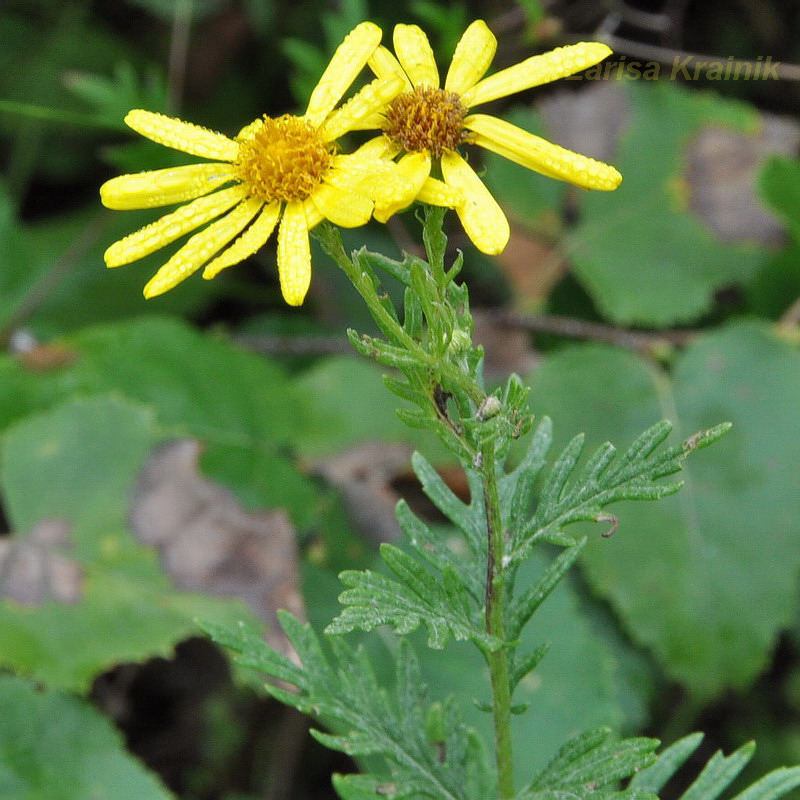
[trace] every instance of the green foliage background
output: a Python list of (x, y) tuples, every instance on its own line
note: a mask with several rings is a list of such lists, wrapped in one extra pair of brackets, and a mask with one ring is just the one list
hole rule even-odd
[[(561, 43), (547, 38), (539, 5), (345, 3), (335, 9), (302, 3), (285, 10), (270, 2), (128, 0), (118, 4), (9, 0), (0, 9), (0, 337), (0, 491), (7, 529), (22, 540), (39, 521), (55, 516), (68, 519), (88, 584), (81, 603), (27, 608), (0, 602), (0, 798), (167, 797), (87, 699), (94, 679), (116, 664), (166, 656), (204, 620), (224, 624), (249, 616), (241, 603), (176, 591), (161, 571), (154, 553), (135, 542), (126, 519), (131, 490), (150, 451), (171, 437), (192, 436), (204, 443), (203, 472), (232, 490), (247, 508), (286, 508), (304, 543), (305, 596), (310, 619), (320, 631), (337, 612), (338, 570), (369, 565), (374, 555), (358, 539), (334, 490), (309, 476), (304, 464), (364, 441), (409, 442), (443, 468), (441, 452), (422, 433), (402, 428), (376, 368), (348, 355), (260, 355), (242, 344), (255, 338), (317, 336), (344, 341), (344, 327), (370, 328), (350, 289), (317, 252), (312, 297), (299, 312), (281, 305), (270, 249), (212, 282), (189, 280), (162, 298), (145, 303), (140, 289), (160, 262), (159, 254), (119, 270), (105, 271), (101, 254), (109, 243), (153, 218), (146, 212), (111, 213), (99, 208), (97, 186), (112, 174), (172, 164), (177, 156), (127, 134), (120, 120), (129, 107), (170, 111), (230, 133), (258, 115), (300, 108), (335, 43), (362, 18), (423, 23), (446, 63), (466, 21), (517, 14), (507, 47), (520, 55)], [(675, 440), (726, 419), (735, 427), (720, 443), (691, 459), (683, 492), (656, 504), (632, 504), (619, 511), (619, 531), (607, 540), (593, 527), (576, 576), (550, 600), (531, 635), (551, 649), (524, 694), (536, 712), (518, 717), (518, 759), (543, 765), (566, 738), (594, 724), (673, 740), (695, 728), (709, 728), (710, 746), (736, 747), (751, 736), (760, 742), (753, 772), (800, 760), (800, 623), (798, 616), (800, 434), (798, 324), (783, 317), (800, 294), (800, 163), (789, 157), (768, 158), (758, 169), (759, 199), (786, 227), (782, 246), (722, 242), (681, 198), (689, 143), (710, 124), (752, 138), (762, 130), (758, 107), (776, 107), (769, 88), (713, 85), (714, 92), (664, 81), (621, 83), (630, 112), (612, 160), (626, 177), (617, 193), (581, 196), (497, 158), (486, 157), (487, 181), (522, 235), (542, 235), (568, 255), (570, 271), (536, 310), (651, 334), (655, 346), (646, 352), (550, 335), (534, 340), (540, 363), (530, 375), (532, 412), (554, 418), (556, 450), (584, 431), (589, 451), (608, 439), (624, 449), (638, 432), (664, 417), (675, 422)], [(421, 651), (422, 672), (435, 695), (477, 696), (480, 676), (456, 651), (443, 654)], [(764, 43), (748, 38), (746, 23), (711, 5), (697, 20), (708, 51), (744, 53)], [(473, 305), (504, 303), (528, 311), (495, 265), (464, 246)], [(187, 25), (191, 37), (183, 92), (175, 98), (177, 76), (166, 72), (170, 45)], [(401, 247), (387, 229), (349, 233), (347, 242), (396, 255)], [(546, 128), (527, 96), (501, 112), (532, 131)], [(13, 350), (29, 337), (59, 349), (43, 366)], [(798, 115), (800, 102), (790, 86), (778, 110)], [(484, 712), (465, 702), (469, 723), (487, 726)], [(689, 332), (685, 345), (663, 345), (676, 327)], [(567, 30), (590, 36), (561, 5)], [(414, 237), (419, 229), (411, 211), (401, 223)], [(572, 201), (579, 205), (576, 223), (560, 212)], [(208, 775), (207, 796), (226, 796)], [(376, 669), (386, 671), (387, 658), (375, 650)]]

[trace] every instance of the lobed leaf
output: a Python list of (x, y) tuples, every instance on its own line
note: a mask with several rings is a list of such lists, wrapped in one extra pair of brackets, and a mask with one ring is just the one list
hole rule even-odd
[[(442, 740), (432, 736), (424, 721), (431, 708), (416, 657), (407, 641), (400, 642), (397, 652), (397, 674), (394, 687), (389, 689), (378, 684), (371, 662), (363, 648), (354, 649), (338, 636), (330, 639), (332, 658), (327, 655), (319, 639), (310, 627), (283, 611), (281, 622), (302, 663), (292, 681), (300, 690), (292, 693), (270, 683), (266, 689), (282, 701), (324, 722), (331, 732), (312, 731), (313, 736), (324, 745), (354, 756), (381, 756), (386, 764), (386, 773), (379, 776), (361, 776), (335, 777), (335, 785), (344, 787), (345, 797), (361, 797), (368, 787), (382, 786), (390, 797), (395, 793), (390, 786), (401, 787), (396, 796), (426, 798), (434, 800), (483, 800), (487, 795), (486, 776), (491, 774), (485, 750), (476, 734), (464, 725), (453, 702), (448, 700), (438, 705)], [(244, 628), (227, 633), (214, 626), (204, 626), (221, 642), (235, 651), (237, 662), (265, 668), (271, 678), (278, 678), (275, 667), (283, 670), (284, 657), (269, 654), (267, 645)]]
[(572, 477), (582, 453), (584, 438), (581, 433), (572, 439), (555, 462), (546, 480), (536, 512), (528, 523), (512, 533), (512, 550), (508, 560), (513, 564), (524, 558), (532, 545), (541, 538), (559, 544), (565, 526), (582, 521), (607, 521), (612, 523), (612, 531), (616, 526), (615, 519), (601, 513), (606, 506), (624, 500), (656, 500), (680, 490), (681, 482), (657, 483), (661, 478), (680, 471), (682, 462), (693, 450), (706, 446), (727, 432), (731, 425), (724, 424), (696, 433), (681, 444), (656, 453), (671, 431), (671, 423), (662, 421), (644, 431), (623, 454), (614, 459), (615, 449), (608, 443), (601, 445), (590, 458), (578, 477)]
[(471, 618), (469, 594), (454, 569), (445, 567), (446, 579), (423, 568), (416, 558), (391, 545), (385, 544), (381, 547), (381, 557), (397, 579), (369, 571), (346, 571), (340, 574), (340, 580), (349, 588), (340, 595), (340, 601), (344, 607), (339, 616), (326, 628), (326, 632), (335, 634), (349, 632), (357, 628), (369, 631), (381, 625), (392, 625), (399, 634), (409, 634), (423, 623), (428, 629), (430, 647), (441, 649), (451, 636), (459, 640), (471, 640), (483, 648), (494, 649), (499, 643), (483, 631), (482, 626)]
[[(781, 340), (770, 327), (751, 321), (739, 321), (697, 337), (676, 359), (669, 374), (656, 369), (650, 361), (615, 348), (594, 344), (564, 348), (537, 371), (532, 406), (544, 412), (557, 412), (564, 436), (584, 430), (592, 443), (633, 439), (647, 420), (669, 408), (675, 425), (684, 431), (705, 430), (700, 436), (688, 437), (683, 445), (663, 445), (650, 455), (655, 476), (685, 459), (685, 455), (719, 437), (728, 427), (708, 426), (727, 418), (734, 426), (713, 448), (684, 463), (686, 484), (679, 496), (645, 504), (627, 504), (618, 510), (622, 530), (608, 542), (592, 536), (580, 564), (593, 592), (609, 600), (627, 632), (637, 644), (651, 651), (671, 679), (678, 681), (701, 703), (727, 689), (747, 687), (773, 656), (776, 635), (796, 618), (796, 570), (800, 559), (800, 519), (796, 513), (800, 438), (785, 433), (797, 429), (797, 398), (800, 394), (800, 360), (796, 348)], [(638, 497), (658, 496), (663, 479), (635, 491)], [(601, 500), (622, 499), (632, 484), (623, 483)], [(674, 464), (656, 465), (658, 452), (668, 453)], [(585, 397), (599, 398), (597, 404), (586, 404)]]
[(531, 794), (542, 791), (574, 791), (580, 796), (595, 797), (592, 793), (615, 785), (618, 781), (628, 778), (654, 761), (653, 750), (659, 745), (657, 740), (640, 737), (617, 741), (610, 740), (611, 730), (600, 726), (580, 734), (565, 744), (547, 766), (535, 776), (526, 789)]
[[(751, 758), (756, 746), (751, 742), (743, 746), (726, 758), (719, 750), (712, 756), (699, 775), (677, 800), (715, 800), (728, 788)], [(629, 786), (637, 789), (658, 793), (686, 762), (699, 746), (703, 738), (702, 733), (693, 733), (676, 742), (660, 754), (654, 763), (644, 769), (631, 780)], [(800, 766), (788, 768), (780, 768), (772, 771), (735, 796), (732, 800), (775, 800), (800, 785)]]
[(474, 554), (485, 553), (485, 521), (482, 504), (473, 502), (469, 505), (465, 504), (453, 493), (433, 467), (418, 451), (412, 457), (412, 465), (426, 495), (446, 518), (464, 534)]
[(699, 746), (704, 737), (702, 733), (693, 733), (679, 740), (660, 753), (656, 761), (636, 774), (632, 779), (630, 785), (637, 788), (657, 794), (667, 782), (683, 765)]
[(508, 639), (513, 640), (518, 638), (524, 626), (539, 607), (555, 588), (577, 559), (588, 540), (584, 538), (557, 556), (548, 566), (536, 582), (531, 585), (513, 599), (508, 610)]

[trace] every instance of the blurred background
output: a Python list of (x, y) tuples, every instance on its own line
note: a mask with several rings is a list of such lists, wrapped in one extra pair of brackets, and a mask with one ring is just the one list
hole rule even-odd
[[(512, 241), (497, 259), (476, 252), (452, 215), (447, 220), (452, 254), (462, 250), (488, 383), (518, 371), (530, 384), (533, 413), (554, 418), (557, 451), (583, 430), (589, 451), (608, 438), (623, 449), (648, 425), (668, 417), (680, 438), (727, 419), (735, 428), (722, 442), (690, 459), (682, 493), (661, 503), (621, 506), (615, 536), (587, 526), (591, 544), (572, 581), (558, 591), (529, 635), (552, 650), (519, 696), (533, 707), (516, 721), (520, 765), (544, 764), (566, 737), (596, 723), (670, 742), (694, 729), (707, 732), (699, 762), (755, 738), (759, 749), (743, 780), (800, 759), (800, 618), (798, 614), (800, 431), (796, 404), (800, 389), (800, 3), (661, 0), (630, 2), (435, 2), (423, 0), (284, 3), (279, 0), (5, 0), (0, 7), (0, 502), (0, 707), (0, 787), (38, 781), (42, 797), (84, 798), (93, 741), (104, 754), (103, 782), (118, 796), (222, 799), (334, 797), (329, 773), (355, 768), (308, 737), (309, 721), (265, 699), (257, 682), (196, 634), (195, 618), (231, 623), (245, 616), (278, 648), (287, 647), (275, 625), (275, 608), (290, 608), (321, 628), (336, 614), (339, 570), (374, 565), (376, 543), (399, 536), (392, 509), (401, 495), (434, 524), (439, 523), (410, 470), (410, 452), (420, 448), (460, 493), (465, 483), (436, 442), (401, 427), (377, 369), (351, 355), (344, 330), (373, 328), (353, 289), (317, 249), (310, 295), (300, 310), (284, 306), (276, 276), (274, 244), (210, 282), (194, 276), (163, 296), (146, 302), (140, 290), (166, 258), (164, 250), (120, 269), (106, 270), (101, 254), (110, 243), (158, 217), (158, 211), (110, 212), (99, 205), (98, 187), (113, 175), (186, 163), (191, 159), (137, 137), (121, 121), (131, 107), (159, 111), (232, 135), (257, 116), (300, 112), (331, 54), (347, 32), (365, 18), (379, 23), (389, 44), (394, 23), (413, 22), (427, 30), (444, 74), (459, 36), (472, 19), (484, 18), (500, 42), (493, 70), (563, 44), (601, 39), (616, 51), (599, 69), (494, 103), (490, 111), (568, 148), (614, 163), (625, 177), (618, 192), (587, 194), (475, 149), (469, 155), (512, 221)], [(429, 653), (418, 643), (434, 697), (457, 693), (472, 724), (487, 732), (487, 717), (470, 702), (485, 690), (466, 650)], [(419, 223), (412, 208), (385, 225), (344, 232), (345, 243), (393, 256), (421, 251)], [(24, 764), (13, 757), (22, 730), (35, 746)], [(372, 644), (379, 674), (386, 664), (380, 644)]]

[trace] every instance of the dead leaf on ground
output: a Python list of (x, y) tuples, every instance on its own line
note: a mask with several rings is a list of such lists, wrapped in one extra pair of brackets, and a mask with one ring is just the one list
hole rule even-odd
[[(690, 208), (722, 242), (750, 241), (769, 246), (781, 246), (784, 226), (764, 207), (758, 195), (756, 177), (766, 158), (774, 154), (790, 155), (796, 153), (800, 144), (800, 126), (795, 120), (764, 112), (756, 112), (760, 123), (754, 132), (744, 132), (712, 124), (703, 127), (688, 144), (686, 151), (686, 171), (684, 177), (688, 187)], [(606, 162), (614, 163), (618, 140), (630, 121), (630, 105), (624, 86), (615, 81), (600, 81), (577, 92), (561, 92), (545, 98), (540, 107), (552, 139), (567, 148)]]
[(758, 134), (752, 135), (712, 125), (701, 130), (689, 145), (687, 156), (687, 178), (690, 188), (690, 207), (721, 241), (728, 242), (750, 241), (769, 247), (780, 247), (785, 239), (785, 227), (762, 203), (756, 190), (756, 177), (766, 158), (773, 154), (794, 155), (800, 143), (800, 126), (792, 120), (761, 112)]
[(314, 461), (310, 466), (310, 471), (322, 478), (341, 492), (349, 518), (360, 535), (373, 544), (397, 541), (402, 535), (394, 510), (400, 496), (391, 484), (394, 480), (409, 473), (412, 450), (411, 446), (378, 442), (366, 442), (327, 458)]
[(473, 313), (475, 325), (474, 339), (484, 348), (484, 376), (488, 382), (502, 381), (512, 372), (521, 375), (526, 375), (533, 371), (537, 363), (537, 357), (531, 345), (531, 338), (529, 332), (521, 328), (501, 324), (489, 314), (474, 309)]
[(276, 611), (283, 607), (302, 619), (305, 615), (299, 584), (299, 573), (295, 531), (284, 510), (249, 512), (244, 510), (231, 492), (201, 475), (198, 469), (201, 446), (196, 440), (183, 439), (169, 442), (156, 450), (145, 467), (136, 486), (129, 517), (132, 530), (139, 541), (158, 550), (164, 569), (179, 589), (242, 599), (269, 627), (267, 642), (280, 652), (294, 656), (277, 620)]
[(83, 572), (81, 566), (67, 554), (72, 546), (69, 523), (64, 519), (51, 518), (38, 521), (26, 537), (10, 536), (0, 538), (0, 595), (21, 605), (30, 606), (39, 606), (50, 600), (63, 604), (75, 604), (80, 600), (83, 592)]

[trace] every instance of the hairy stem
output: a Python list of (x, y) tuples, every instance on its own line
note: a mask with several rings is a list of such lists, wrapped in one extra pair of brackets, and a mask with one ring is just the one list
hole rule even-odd
[[(485, 609), (486, 632), (505, 642), (505, 581), (503, 565), (504, 541), (498, 486), (494, 442), (490, 440), (481, 449), (481, 468), (488, 540)], [(504, 646), (487, 655), (491, 678), (498, 791), (499, 798), (512, 798), (514, 793), (511, 730), (511, 695), (509, 671), (509, 650)]]

